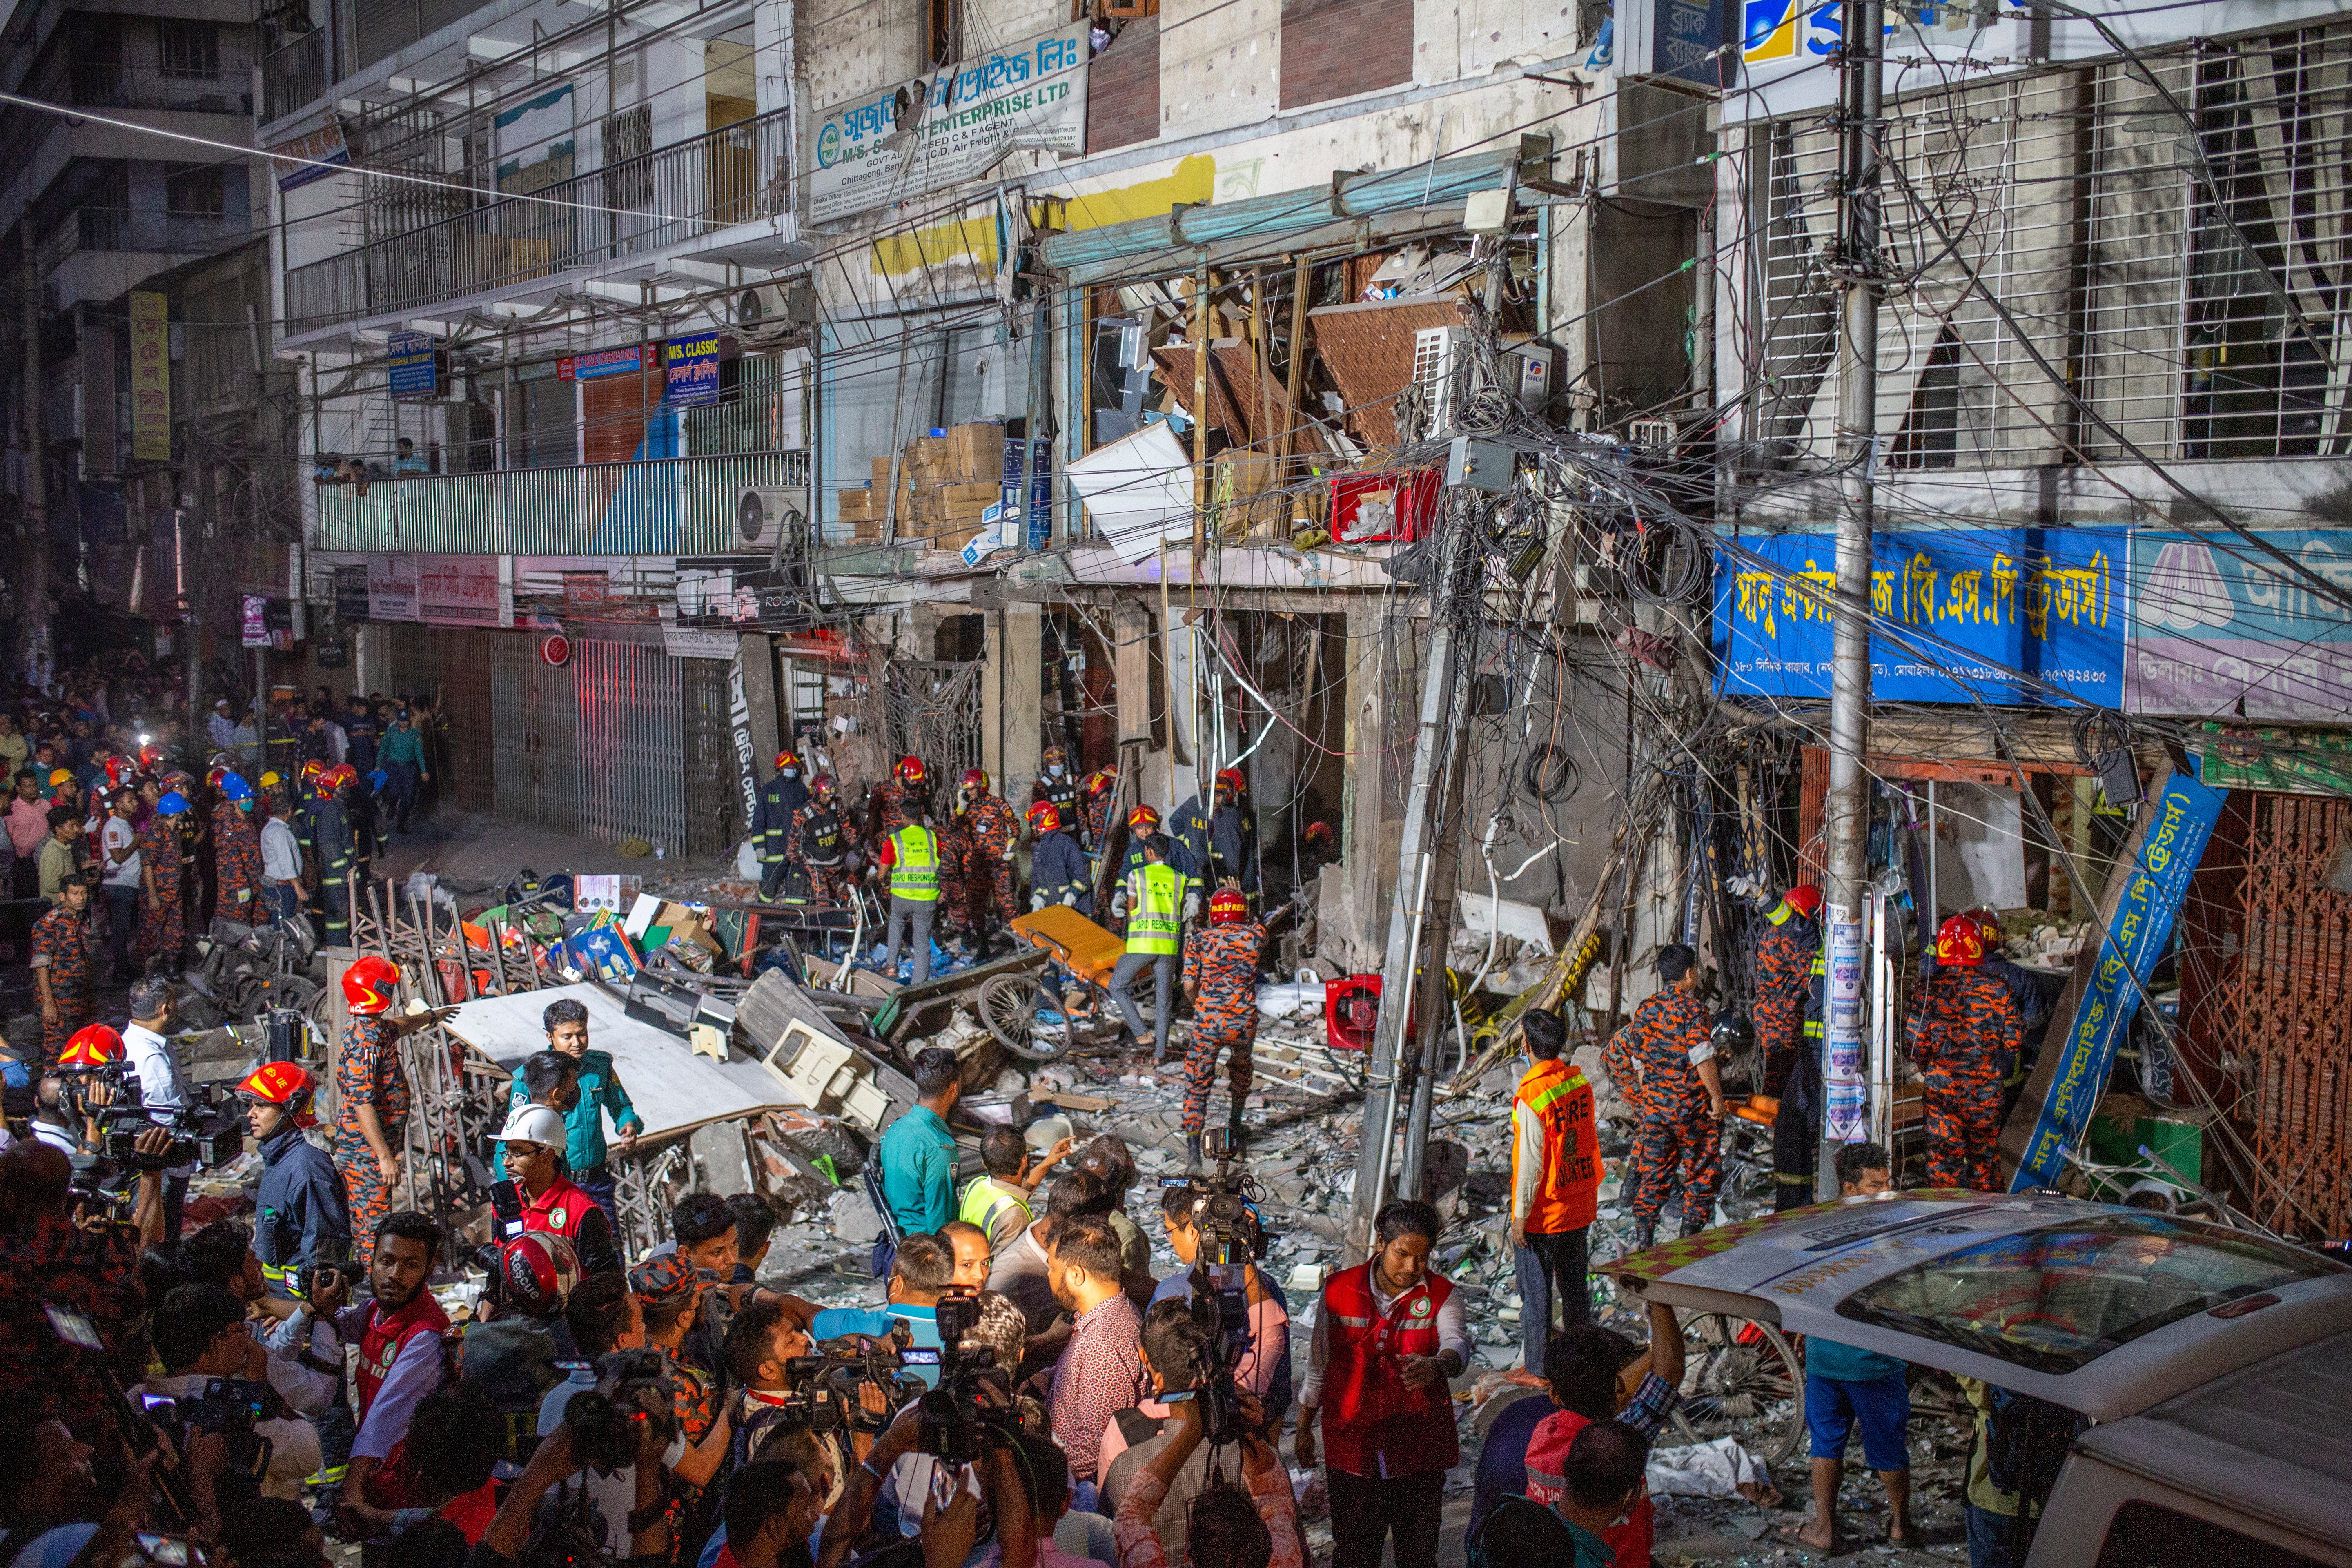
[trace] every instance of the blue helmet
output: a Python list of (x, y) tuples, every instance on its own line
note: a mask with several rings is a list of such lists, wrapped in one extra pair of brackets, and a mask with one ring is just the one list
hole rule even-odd
[(381, 768), (371, 771), (366, 776), (371, 791), (381, 793), (389, 782), (388, 773)]
[(176, 789), (161, 795), (156, 809), (159, 814), (167, 816), (181, 815), (190, 810), (190, 804), (186, 797)]
[(233, 804), (244, 804), (254, 799), (254, 788), (241, 776), (234, 772), (224, 774), (218, 787), (218, 793), (225, 801)]

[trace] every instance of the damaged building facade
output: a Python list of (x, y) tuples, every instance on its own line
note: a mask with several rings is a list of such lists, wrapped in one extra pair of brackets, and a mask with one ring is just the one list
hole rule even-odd
[[(1483, 921), (1563, 954), (1547, 986), (1605, 1031), (1642, 994), (1659, 942), (1695, 939), (1740, 1007), (1755, 910), (1823, 868), (1830, 530), (1838, 507), (1835, 6), (1687, 7), (1517, 7), (1259, 0), (1191, 5), (505, 4), (273, 14), (263, 72), (278, 363), (300, 377), (307, 635), (273, 661), (275, 679), (439, 690), (451, 727), (494, 739), (450, 763), (457, 803), (562, 830), (717, 856), (741, 841), (773, 752), (790, 745), (861, 787), (908, 752), (1024, 803), (1048, 743), (1165, 812), (1234, 765), (1247, 777), (1267, 905), (1312, 892), (1282, 958), (1349, 976), (1381, 968), (1403, 865), (1444, 518), (1465, 485), (1437, 438), (1537, 420), (1582, 477), (1515, 497), (1490, 539), (1484, 635), (1459, 656), (1464, 765), (1434, 803), (1469, 973)], [(2258, 31), (2198, 8), (2158, 25), (1938, 8), (1895, 24), (1877, 354), (1877, 666), (1869, 1131), (1917, 1144), (1917, 1100), (1897, 1046), (1915, 934), (1983, 906), (2062, 994), (2167, 776), (2230, 792), (2129, 1060), (2124, 1120), (2195, 1123), (2200, 1172), (2294, 1227), (2342, 1227), (2345, 1161), (2293, 1154), (2314, 1126), (2340, 1138), (2346, 1038), (2301, 1025), (2347, 917), (2323, 868), (2343, 835), (2339, 603), (2342, 353), (2333, 329), (2337, 23), (2326, 6), (2274, 6)]]

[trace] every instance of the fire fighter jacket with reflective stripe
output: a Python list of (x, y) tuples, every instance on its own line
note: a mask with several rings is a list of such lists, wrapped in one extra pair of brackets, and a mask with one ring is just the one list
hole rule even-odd
[[(1526, 1107), (1537, 1121), (1543, 1133), (1543, 1165), (1523, 1226), (1529, 1233), (1555, 1235), (1585, 1228), (1594, 1220), (1600, 1175), (1593, 1090), (1580, 1068), (1568, 1062), (1555, 1059), (1538, 1061), (1518, 1084), (1514, 1104)], [(1519, 1147), (1516, 1135), (1512, 1142), (1511, 1192), (1519, 1191)]]
[(1757, 942), (1755, 958), (1755, 1007), (1759, 1022), (1768, 1016), (1795, 1023), (1805, 1005), (1814, 963), (1822, 952), (1817, 924), (1784, 903), (1768, 918), (1774, 921)]
[(802, 859), (811, 867), (830, 868), (841, 865), (846, 846), (847, 830), (837, 809), (812, 799), (797, 810), (793, 819), (799, 838)]
[(319, 1258), (322, 1244), (348, 1247), (352, 1236), (343, 1180), (329, 1154), (312, 1144), (289, 1121), (258, 1146), (264, 1165), (255, 1195), (256, 1212), (252, 1247), (274, 1294), (286, 1295), (290, 1276), (300, 1264)]
[(1403, 1356), (1436, 1356), (1441, 1349), (1437, 1316), (1454, 1289), (1451, 1282), (1433, 1273), (1391, 1303), (1387, 1314), (1380, 1313), (1370, 1283), (1371, 1261), (1338, 1273), (1325, 1285), (1320, 1309), (1329, 1319), (1320, 1406), (1325, 1451), (1330, 1467), (1359, 1477), (1394, 1477), (1450, 1469), (1460, 1460), (1456, 1429), (1447, 1382), (1438, 1377), (1421, 1389), (1408, 1389), (1402, 1379)]
[(788, 858), (789, 833), (794, 814), (810, 797), (802, 779), (778, 772), (760, 789), (752, 826), (757, 857), (762, 863), (780, 863)]

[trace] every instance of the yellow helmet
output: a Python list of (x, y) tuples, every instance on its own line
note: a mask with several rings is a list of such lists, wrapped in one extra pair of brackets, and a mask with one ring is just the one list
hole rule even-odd
[(266, 771), (260, 775), (259, 782), (261, 787), (266, 788), (273, 787), (283, 782), (281, 776), (274, 771)]

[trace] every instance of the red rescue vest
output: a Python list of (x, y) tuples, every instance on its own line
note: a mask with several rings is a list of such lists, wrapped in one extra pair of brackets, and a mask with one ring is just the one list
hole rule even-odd
[[(1564, 1493), (1567, 1453), (1577, 1433), (1589, 1424), (1590, 1417), (1562, 1409), (1547, 1417), (1533, 1433), (1526, 1457), (1526, 1497), (1547, 1505), (1555, 1504)], [(1652, 1561), (1654, 1534), (1655, 1510), (1645, 1488), (1624, 1521), (1601, 1532), (1602, 1541), (1613, 1551), (1616, 1568), (1647, 1568)]]
[(559, 1175), (545, 1192), (535, 1199), (523, 1193), (522, 1230), (559, 1235), (576, 1244), (581, 1222), (587, 1209), (595, 1205), (593, 1197), (565, 1176)]
[(1432, 1273), (1380, 1314), (1370, 1285), (1371, 1262), (1336, 1274), (1323, 1288), (1321, 1307), (1328, 1324), (1321, 1408), (1324, 1446), (1330, 1467), (1359, 1477), (1381, 1478), (1449, 1469), (1460, 1461), (1457, 1432), (1449, 1389), (1442, 1377), (1418, 1391), (1404, 1387), (1400, 1358), (1409, 1355), (1436, 1356), (1440, 1349), (1437, 1316), (1454, 1289), (1450, 1281)]
[[(355, 1376), (359, 1400), (359, 1419), (363, 1422), (386, 1378), (405, 1345), (422, 1333), (446, 1337), (451, 1326), (447, 1316), (429, 1289), (420, 1288), (415, 1298), (399, 1311), (387, 1315), (371, 1302), (361, 1339)], [(403, 1479), (404, 1439), (394, 1447), (369, 1478), (367, 1500), (373, 1506), (397, 1509), (406, 1505)]]

